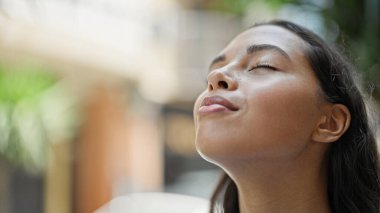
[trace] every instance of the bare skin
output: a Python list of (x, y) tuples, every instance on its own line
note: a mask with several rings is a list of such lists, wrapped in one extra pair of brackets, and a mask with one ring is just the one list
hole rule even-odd
[(351, 115), (345, 106), (326, 102), (321, 96), (318, 82), (303, 52), (308, 48), (307, 44), (290, 32), (277, 26), (260, 26), (248, 30), (237, 36), (220, 54), (212, 63), (208, 77), (208, 88), (198, 98), (194, 107), (194, 114), (196, 126), (196, 145), (199, 152), (205, 159), (219, 166), (231, 177), (238, 187), (240, 213), (261, 212), (311, 212), (326, 213), (331, 211), (328, 203), (325, 155), (330, 143), (334, 142), (348, 129)]

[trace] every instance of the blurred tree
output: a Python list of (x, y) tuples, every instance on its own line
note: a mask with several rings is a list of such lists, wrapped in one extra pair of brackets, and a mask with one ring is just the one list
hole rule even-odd
[(23, 166), (32, 170), (42, 167), (44, 152), (42, 152), (46, 139), (44, 129), (39, 115), (40, 111), (37, 110), (40, 98), (43, 92), (53, 85), (54, 81), (52, 77), (44, 73), (39, 72), (35, 70), (31, 72), (30, 68), (23, 67), (19, 67), (18, 70), (6, 71), (3, 66), (0, 70), (0, 113), (1, 117), (0, 124), (0, 154), (14, 164), (19, 166)]
[(62, 116), (58, 122), (48, 117), (52, 112), (57, 114), (60, 107), (65, 104), (64, 101), (57, 104), (50, 104), (53, 102), (57, 103), (57, 98), (61, 98), (62, 93), (57, 94), (52, 92), (56, 87), (57, 80), (50, 74), (37, 66), (25, 66), (20, 65), (10, 67), (0, 66), (0, 156), (6, 159), (15, 166), (21, 167), (29, 172), (37, 173), (43, 169), (46, 163), (46, 151), (51, 131), (53, 127), (64, 128), (69, 123), (67, 119), (71, 116), (66, 117)]
[(348, 49), (351, 53), (351, 57), (362, 73), (370, 91), (377, 100), (380, 100), (380, 21), (380, 1), (376, 0), (335, 0), (330, 8), (325, 8), (323, 12), (326, 18), (333, 20), (337, 23), (340, 29), (340, 34), (338, 40), (338, 42)]

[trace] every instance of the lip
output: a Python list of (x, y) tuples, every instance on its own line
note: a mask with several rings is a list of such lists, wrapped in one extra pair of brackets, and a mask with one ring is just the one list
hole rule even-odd
[(212, 97), (207, 97), (202, 100), (199, 110), (200, 113), (224, 112), (225, 111), (237, 111), (239, 108), (233, 104), (228, 100), (225, 98), (221, 96), (210, 96)]

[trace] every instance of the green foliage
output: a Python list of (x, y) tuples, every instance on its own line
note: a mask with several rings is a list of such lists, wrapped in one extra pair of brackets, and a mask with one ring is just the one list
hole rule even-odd
[[(50, 74), (37, 66), (29, 65), (24, 66), (8, 67), (4, 66), (0, 67), (0, 156), (8, 160), (12, 165), (24, 168), (27, 172), (38, 173), (44, 169), (46, 162), (46, 150), (50, 141), (49, 134), (54, 126), (61, 128), (65, 126), (69, 123), (65, 118), (70, 117), (61, 118), (57, 121), (49, 118), (46, 115), (57, 114), (57, 109), (65, 104), (66, 100), (57, 104), (57, 99), (63, 94), (52, 93), (56, 86), (57, 80)], [(55, 104), (50, 103), (55, 102)]]
[(208, 5), (208, 8), (211, 9), (234, 14), (239, 15), (243, 15), (245, 11), (245, 9), (249, 4), (252, 1), (248, 0), (235, 0), (237, 1), (231, 0), (213, 0), (215, 1), (211, 1)]
[[(205, 9), (221, 11), (227, 13), (233, 14), (239, 16), (243, 16), (246, 11), (248, 6), (255, 1), (251, 0), (211, 0), (210, 2), (209, 0), (205, 6)], [(298, 0), (266, 0), (265, 3), (266, 3), (274, 8), (278, 8), (285, 4), (286, 3), (296, 3), (300, 1)], [(260, 0), (255, 0), (258, 1)]]
[(6, 104), (15, 105), (19, 103), (24, 101), (28, 101), (28, 103), (35, 104), (38, 100), (42, 93), (54, 84), (55, 80), (52, 76), (33, 67), (21, 66), (8, 71), (5, 71), (6, 68), (0, 68), (0, 104)]

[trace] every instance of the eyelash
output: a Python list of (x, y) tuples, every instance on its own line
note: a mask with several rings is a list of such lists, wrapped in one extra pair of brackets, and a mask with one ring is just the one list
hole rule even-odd
[(272, 65), (265, 63), (261, 63), (263, 64), (257, 64), (253, 67), (248, 70), (248, 71), (252, 71), (252, 70), (260, 68), (269, 69), (275, 71), (279, 70), (275, 67), (274, 66), (270, 66)]

